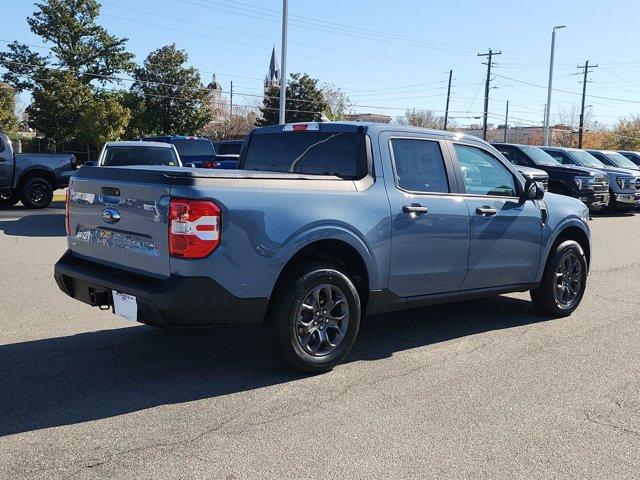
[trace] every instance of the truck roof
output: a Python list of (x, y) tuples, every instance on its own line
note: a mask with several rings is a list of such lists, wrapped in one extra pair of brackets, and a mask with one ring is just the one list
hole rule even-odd
[(162, 142), (146, 141), (114, 141), (112, 142), (108, 142), (104, 145), (108, 147), (111, 146), (138, 147), (142, 147), (169, 148), (173, 148), (172, 144)]
[(296, 125), (313, 125), (315, 130), (331, 132), (357, 132), (374, 134), (375, 135), (387, 131), (429, 134), (450, 140), (458, 140), (463, 139), (470, 141), (481, 143), (487, 143), (478, 137), (453, 131), (436, 130), (397, 124), (387, 124), (371, 122), (341, 121), (332, 121), (330, 122), (299, 122), (266, 126), (257, 128), (253, 130), (252, 134), (277, 133), (283, 132), (285, 127)]

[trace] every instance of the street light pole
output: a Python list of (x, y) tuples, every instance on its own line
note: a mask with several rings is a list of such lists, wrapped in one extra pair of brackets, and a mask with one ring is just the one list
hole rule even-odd
[(287, 47), (287, 30), (288, 8), (288, 0), (283, 0), (282, 36), (281, 55), (280, 89), (279, 114), (279, 124), (285, 124), (286, 98), (286, 89), (287, 73), (286, 69)]
[(551, 50), (550, 55), (549, 78), (548, 83), (547, 102), (547, 106), (545, 114), (544, 129), (544, 145), (547, 146), (549, 145), (550, 135), (550, 115), (551, 99), (552, 91), (553, 69), (554, 60), (555, 40), (556, 30), (558, 30), (567, 27), (564, 25), (560, 25), (554, 27), (552, 31)]

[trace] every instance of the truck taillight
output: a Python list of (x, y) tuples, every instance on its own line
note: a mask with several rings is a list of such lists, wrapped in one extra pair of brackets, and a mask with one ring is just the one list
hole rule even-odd
[(66, 191), (65, 204), (65, 227), (67, 236), (69, 236), (71, 231), (70, 224), (70, 190), (68, 187)]
[(201, 258), (205, 257), (214, 251), (220, 243), (221, 233), (220, 229), (221, 221), (221, 210), (214, 202), (209, 201), (174, 198), (170, 200), (169, 213), (169, 251), (171, 256), (185, 258)]

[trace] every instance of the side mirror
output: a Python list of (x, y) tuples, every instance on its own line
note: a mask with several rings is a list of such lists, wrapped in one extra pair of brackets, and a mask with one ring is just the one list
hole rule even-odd
[(96, 163), (93, 161), (88, 161), (84, 162), (83, 166), (89, 167), (93, 167), (96, 166)]
[(542, 200), (544, 196), (544, 187), (538, 182), (531, 179), (526, 180), (524, 192), (523, 196), (525, 200)]

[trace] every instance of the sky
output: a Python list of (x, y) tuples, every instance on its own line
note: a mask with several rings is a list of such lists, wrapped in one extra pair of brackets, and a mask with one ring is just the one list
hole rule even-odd
[[(546, 101), (551, 31), (556, 24), (568, 27), (557, 32), (551, 117), (553, 123), (562, 121), (573, 111), (579, 111), (582, 77), (577, 68), (587, 60), (598, 65), (589, 76), (587, 103), (592, 109), (592, 119), (601, 126), (614, 125), (619, 118), (640, 113), (640, 52), (637, 48), (637, 25), (640, 14), (640, 3), (627, 0), (502, 1), (354, 0), (289, 0), (288, 72), (303, 72), (342, 89), (354, 105), (351, 110), (399, 116), (407, 109), (428, 109), (444, 114), (449, 69), (453, 70), (450, 115), (459, 126), (479, 123), (483, 105), (486, 58), (476, 56), (490, 48), (503, 53), (495, 57), (490, 93), (489, 122), (504, 124), (505, 106), (509, 100), (510, 125), (541, 125)], [(260, 101), (264, 77), (274, 45), (280, 57), (282, 0), (103, 0), (99, 23), (114, 35), (128, 38), (128, 48), (141, 63), (149, 52), (172, 42), (189, 54), (189, 63), (200, 71), (206, 85), (214, 72), (227, 95), (233, 80), (234, 104), (253, 106)], [(12, 40), (44, 46), (40, 38), (31, 33), (25, 20), (36, 8), (31, 0), (0, 0), (1, 22), (0, 51)]]

